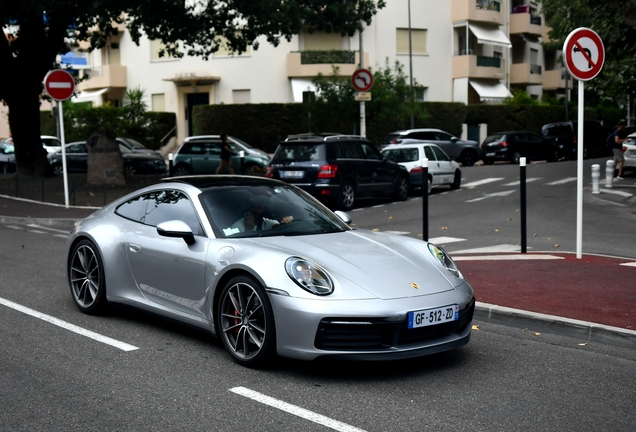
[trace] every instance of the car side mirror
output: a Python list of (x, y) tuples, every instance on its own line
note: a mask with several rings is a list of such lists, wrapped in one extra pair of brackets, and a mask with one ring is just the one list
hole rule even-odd
[(348, 225), (350, 225), (352, 221), (352, 218), (345, 212), (338, 210), (336, 210), (335, 213), (340, 219)]
[(456, 142), (460, 140), (456, 137), (452, 137), (451, 140), (452, 142)]
[(170, 221), (166, 221), (159, 224), (156, 227), (157, 232), (160, 236), (176, 238), (181, 238), (189, 245), (195, 244), (195, 239), (191, 229), (186, 223), (180, 220), (172, 220)]

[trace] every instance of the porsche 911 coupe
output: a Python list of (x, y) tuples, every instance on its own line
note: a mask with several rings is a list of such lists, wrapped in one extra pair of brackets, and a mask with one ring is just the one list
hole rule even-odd
[(123, 303), (205, 330), (217, 336), (235, 361), (250, 368), (264, 365), (277, 355), (304, 360), (323, 358), (370, 360), (410, 358), (458, 348), (469, 342), (475, 301), (473, 290), (445, 251), (431, 243), (403, 236), (352, 228), (347, 213), (334, 213), (301, 189), (280, 181), (259, 177), (233, 176), (188, 176), (167, 179), (116, 200), (76, 224), (67, 241), (67, 272), (72, 298), (80, 310), (91, 315), (100, 312), (110, 303)]

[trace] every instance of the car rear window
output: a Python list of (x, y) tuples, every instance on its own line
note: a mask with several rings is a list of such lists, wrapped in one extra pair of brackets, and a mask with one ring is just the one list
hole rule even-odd
[(387, 159), (397, 163), (404, 162), (414, 162), (419, 160), (419, 153), (417, 148), (405, 148), (401, 149), (384, 150), (382, 154), (386, 155)]
[(542, 130), (542, 134), (546, 136), (556, 136), (571, 135), (573, 132), (572, 127), (568, 125), (555, 125), (551, 126), (544, 126)]
[(292, 161), (301, 162), (316, 161), (325, 159), (324, 150), (324, 145), (320, 143), (295, 142), (291, 143), (283, 143), (279, 145), (273, 157), (272, 162)]
[(504, 140), (505, 136), (505, 134), (494, 134), (496, 135), (491, 135), (487, 137), (483, 143), (484, 144), (488, 144), (494, 142), (498, 142)]

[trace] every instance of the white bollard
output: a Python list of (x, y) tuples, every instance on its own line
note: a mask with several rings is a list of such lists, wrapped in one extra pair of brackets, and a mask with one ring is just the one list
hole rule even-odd
[(608, 188), (613, 188), (612, 184), (614, 175), (614, 160), (608, 160), (606, 163), (606, 178), (605, 187)]
[(599, 184), (600, 174), (600, 165), (598, 164), (593, 164), (592, 167), (591, 175), (592, 179), (592, 193), (595, 194), (600, 194)]

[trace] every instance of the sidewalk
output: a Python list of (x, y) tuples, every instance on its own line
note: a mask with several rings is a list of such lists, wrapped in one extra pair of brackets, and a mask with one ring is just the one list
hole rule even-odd
[[(580, 259), (569, 253), (532, 252), (527, 254), (513, 253), (483, 254), (453, 254), (454, 261), (475, 290), (477, 305), (475, 318), (480, 321), (509, 325), (540, 332), (556, 333), (592, 341), (612, 344), (636, 349), (636, 260), (586, 254)], [(48, 204), (0, 195), (0, 223), (27, 223), (71, 228), (74, 221), (86, 217), (98, 208), (92, 207), (70, 207)]]

